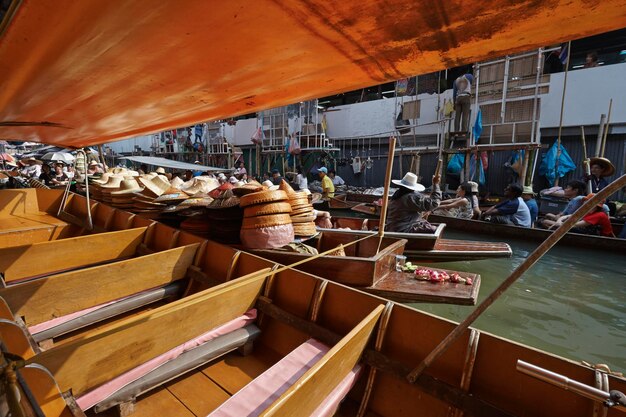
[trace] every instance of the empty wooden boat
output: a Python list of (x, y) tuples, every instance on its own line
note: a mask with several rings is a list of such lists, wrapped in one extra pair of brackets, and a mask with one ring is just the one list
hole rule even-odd
[[(422, 262), (452, 261), (459, 260), (474, 260), (506, 257), (510, 257), (512, 253), (510, 246), (502, 242), (489, 242), (447, 239), (441, 238), (447, 223), (434, 223), (437, 227), (434, 233), (409, 233), (385, 232), (385, 236), (407, 241), (403, 254), (408, 258)], [(344, 217), (333, 217), (331, 220), (335, 229), (317, 229), (323, 232), (332, 231), (339, 233), (354, 234), (362, 236), (377, 228), (379, 223), (379, 219), (368, 219)]]
[[(539, 228), (526, 228), (517, 226), (500, 224), (493, 223), (480, 220), (470, 220), (431, 215), (428, 221), (437, 222), (445, 222), (449, 229), (497, 236), (503, 238), (509, 238), (518, 239), (536, 242), (541, 242), (549, 237), (552, 231)], [(575, 246), (581, 248), (626, 252), (626, 239), (621, 239), (609, 237), (576, 233), (569, 232), (556, 244), (562, 246)]]
[[(249, 389), (266, 385), (268, 380), (284, 377), (284, 363), (292, 360), (291, 353), (317, 349), (315, 364), (298, 366), (302, 383), (288, 386), (258, 407), (270, 416), (291, 398), (312, 398), (296, 415), (310, 415), (322, 405), (331, 413), (338, 406), (337, 416), (357, 416), (360, 408), (369, 416), (391, 416), (416, 414), (445, 416), (452, 406), (469, 415), (510, 416), (535, 415), (540, 416), (565, 415), (577, 417), (589, 414), (595, 404), (591, 400), (534, 379), (515, 370), (519, 359), (592, 385), (596, 370), (475, 330), (468, 331), (448, 352), (412, 384), (403, 377), (454, 327), (453, 323), (306, 273), (209, 241), (157, 224), (152, 226), (165, 245), (193, 255), (178, 263), (184, 290), (170, 301), (111, 318), (107, 323), (82, 329), (80, 335), (60, 336), (51, 349), (41, 351), (28, 335), (27, 327), (105, 301), (116, 301), (121, 295), (174, 280), (164, 270), (162, 259), (142, 262), (143, 271), (124, 276), (115, 269), (127, 259), (104, 265), (80, 267), (72, 273), (52, 271), (2, 289), (7, 300), (0, 323), (0, 336), (6, 349), (27, 358), (28, 366), (18, 370), (33, 397), (38, 400), (46, 417), (79, 415), (96, 411), (109, 415), (109, 408), (123, 414), (150, 415), (205, 416), (240, 404), (241, 397), (266, 398)], [(237, 319), (245, 324), (202, 344), (202, 350), (185, 351), (173, 360), (134, 379), (145, 363), (177, 349), (188, 338), (194, 339)], [(318, 396), (311, 393), (306, 382), (325, 374), (330, 366), (333, 375)], [(85, 291), (86, 283), (76, 277), (103, 266), (109, 273), (93, 274), (93, 288), (107, 288), (107, 291)], [(612, 389), (626, 390), (625, 380), (607, 374)], [(347, 357), (353, 358), (335, 374), (335, 364)], [(136, 375), (120, 387), (119, 376)], [(346, 346), (356, 346), (351, 355), (344, 356)], [(254, 307), (259, 317), (244, 314)], [(155, 256), (172, 250), (150, 252)], [(71, 389), (73, 395), (59, 395)], [(101, 232), (104, 237), (116, 232)], [(23, 317), (26, 326), (17, 323)]]
[[(320, 252), (325, 252), (342, 245), (342, 249), (330, 254), (320, 256), (308, 262), (295, 266), (297, 269), (314, 274), (333, 281), (352, 286), (371, 293), (380, 295), (392, 300), (410, 302), (422, 301), (427, 302), (441, 302), (457, 304), (475, 304), (480, 285), (480, 276), (476, 274), (451, 271), (472, 280), (473, 285), (446, 283), (440, 285), (418, 280), (414, 274), (396, 271), (396, 257), (406, 252), (405, 245), (408, 240), (385, 237), (381, 240), (376, 234), (362, 239), (368, 235), (332, 230), (326, 230), (306, 243)], [(313, 254), (277, 249), (264, 249), (262, 250), (249, 250), (250, 252), (285, 265), (295, 264), (305, 259), (312, 258)], [(343, 245), (358, 241), (353, 245), (343, 248)]]

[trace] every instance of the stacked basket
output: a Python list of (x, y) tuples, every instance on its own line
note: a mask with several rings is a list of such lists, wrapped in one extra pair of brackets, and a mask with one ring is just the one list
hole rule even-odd
[(304, 237), (308, 237), (316, 234), (316, 229), (315, 222), (316, 216), (314, 213), (313, 205), (309, 201), (308, 195), (304, 192), (294, 192), (289, 201), (292, 210), (291, 213), (291, 220), (293, 224), (294, 232), (296, 236)]
[(260, 248), (264, 249), (281, 247), (292, 242), (295, 238), (290, 216), (291, 207), (287, 193), (281, 190), (266, 190), (241, 196), (240, 205), (244, 210), (244, 217), (240, 234), (242, 244), (248, 248)]

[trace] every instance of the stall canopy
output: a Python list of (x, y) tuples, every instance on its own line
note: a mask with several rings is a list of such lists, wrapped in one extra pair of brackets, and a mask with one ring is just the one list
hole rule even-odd
[(81, 1), (71, 0), (13, 0), (0, 26), (0, 138), (32, 141), (80, 147), (252, 112), (523, 51), (626, 27), (626, 0), (552, 0), (536, 1), (486, 0), (478, 2), (461, 2), (457, 0), (230, 0), (226, 1), (184, 0)]
[(135, 156), (119, 157), (119, 159), (125, 159), (143, 164), (159, 167), (169, 168), (184, 171), (188, 170), (195, 171), (218, 172), (230, 172), (232, 169), (219, 168), (183, 162), (175, 161), (159, 157)]

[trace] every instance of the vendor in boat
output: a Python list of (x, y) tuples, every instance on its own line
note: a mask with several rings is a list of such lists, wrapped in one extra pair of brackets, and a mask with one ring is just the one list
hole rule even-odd
[[(594, 208), (575, 224), (571, 231), (575, 233), (579, 233), (597, 235), (608, 237), (615, 237), (608, 214), (603, 209), (604, 205), (604, 201), (600, 201)], [(590, 194), (582, 200), (587, 201), (592, 198), (595, 194)]]
[(591, 193), (597, 193), (607, 186), (609, 182), (604, 178), (612, 176), (615, 172), (615, 168), (608, 158), (600, 157), (595, 157), (590, 159), (590, 168), (591, 174), (583, 178), (584, 182), (591, 182)]
[(327, 199), (334, 197), (335, 188), (333, 183), (331, 179), (328, 175), (328, 170), (325, 166), (318, 169), (318, 175), (320, 176), (322, 187), (322, 192), (323, 198)]
[(393, 184), (400, 186), (391, 198), (389, 202), (387, 218), (385, 229), (391, 232), (418, 233), (431, 233), (435, 231), (436, 227), (427, 222), (423, 217), (423, 213), (435, 210), (439, 206), (442, 196), (440, 185), (440, 177), (437, 175), (433, 177), (432, 184), (433, 189), (430, 196), (421, 193), (426, 188), (417, 182), (417, 176), (409, 171), (402, 180), (392, 180)]
[(529, 209), (521, 197), (524, 189), (518, 184), (511, 184), (505, 188), (504, 193), (506, 200), (483, 212), (484, 220), (496, 223), (520, 226), (523, 227), (531, 227), (531, 217)]
[(273, 169), (271, 172), (271, 177), (270, 181), (275, 185), (280, 185), (283, 179), (283, 178), (278, 169)]
[(334, 169), (330, 169), (328, 172), (328, 175), (332, 181), (334, 186), (338, 186), (345, 185), (345, 181), (340, 176), (336, 175), (336, 171)]
[(474, 203), (472, 197), (472, 185), (468, 182), (464, 182), (456, 189), (456, 198), (452, 198), (447, 200), (442, 201), (437, 209), (433, 211), (433, 214), (464, 219), (472, 219), (474, 212), (473, 213)]

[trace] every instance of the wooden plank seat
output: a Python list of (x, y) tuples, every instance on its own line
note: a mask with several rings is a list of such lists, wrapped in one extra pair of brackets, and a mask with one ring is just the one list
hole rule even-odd
[(113, 301), (108, 302), (63, 316), (35, 325), (27, 327), (36, 343), (49, 339), (53, 339), (63, 335), (123, 314), (141, 307), (163, 300), (180, 296), (185, 287), (182, 282), (175, 282), (165, 286), (151, 289)]
[[(187, 285), (181, 281), (187, 277), (187, 272), (193, 261), (199, 244), (195, 243), (152, 254), (104, 265), (54, 275), (13, 285), (0, 289), (0, 298), (4, 300), (0, 305), (0, 316), (12, 320), (16, 317), (23, 318), (25, 324), (36, 332), (36, 341), (43, 341), (47, 336), (60, 335), (129, 311), (175, 294), (180, 294)], [(85, 282), (100, 291), (85, 291)], [(154, 270), (148, 266), (157, 264), (159, 268)]]
[[(25, 333), (13, 322), (0, 320), (0, 334), (7, 350), (29, 359), (29, 363), (38, 363), (51, 371), (57, 381), (62, 392), (71, 390), (79, 399), (118, 377), (173, 350), (188, 346), (188, 341), (204, 336), (210, 330), (218, 328), (235, 319), (245, 321), (239, 328), (250, 324), (253, 318), (243, 315), (252, 308), (264, 285), (269, 269), (221, 285), (87, 333), (81, 337), (36, 354), (29, 349)], [(185, 369), (193, 369), (212, 359), (214, 354), (223, 354), (251, 340), (259, 331), (249, 327), (246, 332), (231, 336), (227, 343), (223, 340), (212, 348), (210, 358), (206, 351), (201, 354), (185, 356)], [(180, 374), (182, 369), (177, 365), (170, 368), (164, 368), (157, 378), (154, 373), (130, 388), (143, 392), (147, 389), (145, 384), (155, 380), (169, 380)], [(135, 392), (129, 388), (125, 392), (132, 398)], [(22, 335), (21, 339), (14, 334), (19, 330)], [(2, 325), (12, 325), (8, 331)], [(190, 316), (201, 319), (190, 320)], [(110, 402), (105, 407), (112, 406)]]
[[(138, 245), (143, 241), (147, 228), (137, 228), (100, 234), (83, 236), (0, 249), (0, 270), (7, 285), (24, 279), (48, 275), (58, 272), (130, 257), (136, 254)], [(33, 259), (46, 259), (46, 262), (33, 262)]]
[(183, 343), (156, 357), (124, 373), (76, 399), (77, 403), (82, 410), (87, 410), (93, 407), (96, 412), (100, 412), (122, 403), (133, 401), (139, 396), (160, 386), (164, 383), (176, 378), (253, 341), (260, 333), (259, 328), (252, 324), (256, 318), (256, 310), (253, 309), (238, 317), (193, 339)]

